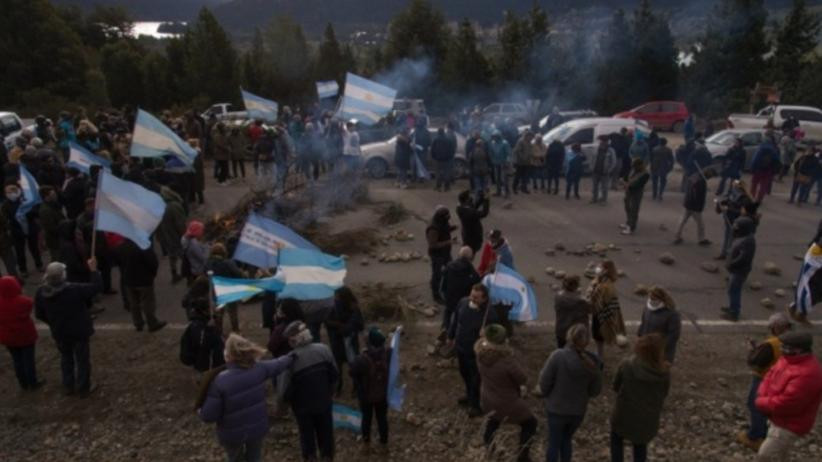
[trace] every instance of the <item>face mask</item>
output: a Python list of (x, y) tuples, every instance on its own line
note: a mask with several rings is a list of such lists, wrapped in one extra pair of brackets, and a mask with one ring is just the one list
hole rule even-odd
[(11, 201), (17, 201), (20, 197), (21, 194), (18, 192), (14, 192), (10, 193), (6, 193), (6, 198)]
[(473, 301), (469, 300), (469, 308), (473, 309), (477, 310), (479, 307), (480, 306)]
[(597, 267), (595, 270), (595, 274), (600, 275), (603, 273), (603, 268), (601, 267)]
[(664, 307), (664, 303), (660, 301), (656, 301), (649, 298), (647, 301), (646, 305), (649, 310), (654, 311), (658, 310)]

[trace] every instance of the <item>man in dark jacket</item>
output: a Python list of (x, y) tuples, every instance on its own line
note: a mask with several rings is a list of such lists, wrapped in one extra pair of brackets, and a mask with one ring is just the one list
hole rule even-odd
[(480, 277), (473, 265), (472, 261), (474, 254), (473, 250), (467, 246), (460, 248), (458, 258), (447, 265), (445, 269), (445, 274), (443, 280), (443, 292), (445, 300), (445, 308), (443, 315), (442, 327), (444, 332), (448, 332), (452, 322), (454, 314), (460, 301), (469, 295), (472, 287), (480, 281)]
[(116, 250), (118, 259), (121, 265), (121, 274), (135, 329), (139, 332), (143, 331), (146, 322), (150, 333), (164, 328), (167, 322), (158, 320), (155, 315), (156, 309), (156, 300), (154, 288), (154, 281), (156, 277), (159, 264), (153, 245), (143, 251), (131, 240), (126, 239)]
[(62, 206), (59, 202), (56, 190), (50, 186), (44, 186), (40, 188), (40, 194), (43, 202), (39, 208), (39, 216), (46, 246), (49, 252), (50, 261), (57, 261), (60, 253), (60, 240), (58, 231), (60, 223), (66, 218), (62, 211)]
[(368, 348), (356, 358), (350, 368), (350, 374), (354, 383), (362, 415), (362, 422), (361, 427), (363, 443), (367, 445), (370, 441), (372, 417), (376, 415), (380, 444), (384, 449), (388, 441), (387, 398), (388, 378), (392, 353), (392, 349), (385, 347), (386, 338), (377, 327), (372, 327), (368, 333)]
[(455, 148), (452, 148), (451, 142), (444, 129), (440, 128), (431, 146), (431, 157), (436, 163), (436, 183), (435, 190), (440, 191), (449, 191), (452, 179), (452, 169), (455, 152)]
[(752, 264), (756, 250), (756, 243), (754, 235), (754, 221), (745, 215), (735, 221), (733, 225), (733, 234), (735, 238), (726, 266), (730, 278), (728, 284), (729, 307), (722, 307), (721, 319), (737, 322), (739, 318), (741, 309), (741, 292), (746, 279), (752, 268)]
[(433, 217), (431, 223), (426, 230), (426, 238), (428, 246), (428, 254), (430, 258), (432, 267), (432, 273), (430, 283), (430, 287), (434, 301), (438, 303), (443, 303), (441, 292), (443, 270), (447, 264), (451, 261), (451, 248), (453, 243), (451, 233), (457, 229), (450, 224), (450, 211), (444, 206), (437, 206)]
[(688, 180), (688, 188), (685, 195), (684, 204), (685, 212), (676, 233), (674, 244), (681, 244), (683, 241), (682, 236), (682, 232), (687, 221), (692, 218), (696, 221), (698, 233), (698, 244), (702, 246), (707, 246), (711, 244), (709, 240), (705, 238), (705, 233), (704, 224), (702, 218), (702, 213), (705, 207), (707, 192), (707, 180), (717, 175), (713, 169), (707, 169), (703, 172), (697, 172)]
[(548, 145), (545, 163), (546, 169), (546, 175), (548, 183), (548, 191), (550, 194), (553, 183), (553, 194), (557, 195), (559, 191), (559, 182), (565, 162), (565, 147), (560, 140), (555, 140)]
[(468, 417), (476, 417), (482, 415), (482, 411), (480, 407), (480, 377), (474, 347), (484, 326), (500, 322), (495, 309), (491, 309), (488, 289), (481, 284), (475, 284), (472, 288), (470, 295), (461, 301), (457, 309), (456, 317), (449, 327), (448, 337), (451, 345), (456, 349), (460, 373), (466, 387), (466, 397), (458, 400), (460, 405), (469, 407)]
[(285, 372), (279, 385), (283, 391), (284, 400), (290, 403), (298, 425), (303, 460), (316, 460), (317, 445), (322, 460), (332, 460), (334, 456), (332, 401), (339, 373), (336, 367), (333, 355), (328, 347), (321, 343), (312, 343), (312, 336), (306, 325), (300, 321), (295, 321), (285, 328), (284, 333), (288, 338), (296, 358), (291, 369)]
[(740, 179), (746, 160), (747, 153), (744, 148), (742, 139), (737, 136), (732, 147), (728, 149), (722, 161), (721, 178), (715, 195), (723, 195), (726, 183), (729, 179), (734, 180)]
[(458, 195), (459, 205), (456, 210), (461, 223), (462, 231), (462, 239), (463, 243), (472, 249), (474, 253), (478, 252), (482, 245), (484, 237), (483, 229), (481, 220), (487, 216), (489, 212), (490, 201), (481, 191), (476, 199), (473, 201), (469, 190), (465, 190)]
[(661, 138), (658, 145), (651, 150), (650, 161), (650, 170), (652, 186), (653, 198), (661, 201), (667, 184), (667, 176), (672, 171), (674, 164), (674, 158), (672, 150), (668, 147), (666, 138)]
[(67, 180), (62, 192), (62, 202), (66, 209), (66, 214), (69, 219), (74, 219), (84, 211), (87, 188), (87, 181), (86, 177), (74, 168), (67, 168)]
[(767, 133), (762, 143), (761, 143), (753, 157), (751, 165), (752, 178), (751, 183), (751, 194), (757, 202), (761, 202), (766, 194), (770, 194), (773, 178), (776, 173), (781, 170), (780, 155), (779, 150), (774, 139), (773, 133)]
[(90, 300), (102, 290), (101, 276), (97, 269), (97, 260), (93, 257), (87, 261), (93, 283), (87, 284), (67, 283), (66, 278), (65, 265), (55, 261), (48, 265), (44, 279), (44, 283), (37, 291), (35, 298), (35, 314), (38, 319), (48, 324), (61, 356), (62, 383), (65, 395), (79, 394), (85, 397), (97, 388), (90, 383), (89, 340), (94, 331), (91, 315), (89, 311)]

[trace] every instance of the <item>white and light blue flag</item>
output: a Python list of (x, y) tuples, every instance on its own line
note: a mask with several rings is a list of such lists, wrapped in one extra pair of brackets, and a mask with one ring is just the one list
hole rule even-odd
[(286, 226), (275, 221), (261, 216), (255, 213), (250, 213), (243, 228), (233, 259), (261, 268), (271, 268), (277, 266), (278, 253), (280, 248), (302, 248), (319, 251), (317, 247)]
[(16, 212), (15, 218), (19, 223), (24, 234), (28, 235), (28, 222), (26, 216), (36, 205), (42, 202), (39, 192), (39, 186), (35, 179), (28, 171), (22, 163), (20, 166), (20, 176), (19, 183), (21, 191), (21, 195), (20, 204)]
[(422, 146), (418, 145), (414, 145), (414, 154), (416, 169), (416, 174), (419, 179), (430, 179), (431, 175), (429, 171), (425, 167), (421, 157), (423, 150)]
[(404, 384), (399, 384), (400, 362), (400, 341), (403, 327), (399, 326), (392, 335), (390, 345), (392, 349), (392, 354), (390, 359), (389, 370), (387, 396), (387, 402), (390, 408), (396, 411), (401, 411), (404, 399), (406, 389)]
[(138, 112), (133, 134), (130, 155), (139, 158), (152, 158), (161, 157), (166, 159), (168, 167), (191, 169), (198, 152), (158, 119), (149, 113), (140, 109)]
[(279, 252), (277, 276), (283, 278), (285, 285), (279, 296), (283, 298), (293, 298), (299, 300), (319, 300), (333, 297), (335, 290), (343, 286), (346, 273), (345, 261), (341, 258), (328, 255), (316, 250), (300, 248), (282, 248)]
[(101, 175), (96, 197), (97, 221), (96, 230), (113, 232), (119, 234), (135, 243), (142, 249), (148, 249), (151, 244), (151, 236), (159, 224), (164, 214), (166, 205), (161, 196), (135, 183), (120, 179), (105, 170), (100, 170)]
[(316, 82), (317, 91), (319, 99), (331, 98), (338, 95), (339, 89), (339, 84), (334, 80), (329, 81), (322, 81)]
[(91, 152), (78, 144), (73, 142), (69, 142), (70, 153), (68, 162), (66, 164), (67, 166), (72, 167), (88, 175), (90, 171), (91, 166), (98, 165), (104, 169), (110, 171), (111, 163), (109, 160), (91, 153)]
[(819, 244), (813, 243), (808, 250), (805, 256), (800, 272), (797, 283), (795, 299), (795, 304), (797, 311), (807, 316), (814, 305), (822, 302), (822, 278), (819, 274), (822, 270), (822, 248)]
[(397, 91), (388, 87), (350, 73), (348, 72), (344, 92), (338, 112), (337, 117), (343, 119), (356, 119), (367, 125), (372, 125), (377, 123), (392, 110)]
[(497, 262), (495, 266), (495, 272), (484, 277), (482, 282), (489, 290), (489, 297), (492, 304), (497, 303), (509, 304), (513, 305), (509, 315), (510, 320), (521, 322), (533, 321), (537, 319), (537, 305), (535, 293), (524, 277), (509, 267)]
[(340, 404), (334, 403), (332, 408), (333, 418), (333, 424), (334, 428), (338, 428), (350, 430), (358, 433), (361, 432), (362, 412)]
[(254, 119), (258, 119), (272, 123), (277, 121), (278, 113), (278, 103), (261, 97), (241, 89), (242, 95), (246, 109), (249, 118)]
[(278, 277), (271, 277), (260, 279), (242, 279), (228, 278), (217, 276), (211, 276), (212, 285), (216, 296), (216, 306), (221, 307), (233, 302), (248, 299), (256, 295), (266, 291), (271, 292), (279, 292), (284, 286), (284, 282)]

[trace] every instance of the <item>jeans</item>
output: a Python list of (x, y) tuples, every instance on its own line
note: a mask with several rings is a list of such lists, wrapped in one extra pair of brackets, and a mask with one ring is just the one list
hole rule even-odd
[[(530, 460), (528, 457), (530, 452), (530, 448), (538, 426), (537, 420), (534, 416), (520, 423), (521, 430), (520, 434), (518, 456), (518, 460)], [(485, 430), (483, 436), (484, 445), (488, 446), (492, 443), (495, 434), (502, 422), (493, 418), (489, 417), (486, 422)]]
[(721, 257), (725, 257), (730, 249), (732, 244), (733, 238), (732, 223), (726, 217), (726, 215), (722, 214), (724, 226), (724, 234), (722, 247), (720, 255)]
[(532, 166), (530, 168), (531, 172), (532, 186), (534, 190), (540, 189), (545, 190), (547, 181), (546, 180), (544, 167), (540, 166)]
[(224, 183), (229, 175), (229, 160), (216, 160), (216, 179), (218, 183)]
[(464, 383), (466, 390), (466, 395), (469, 406), (475, 409), (480, 409), (480, 375), (476, 361), (476, 357), (473, 352), (465, 353), (457, 351), (457, 355), (459, 371)]
[(655, 174), (651, 176), (653, 199), (662, 199), (667, 183), (667, 173), (665, 174)]
[(297, 414), (296, 418), (299, 432), (302, 455), (304, 460), (316, 460), (316, 453), (319, 446), (320, 459), (333, 459), (335, 450), (333, 432), (333, 420), (331, 408), (327, 411), (319, 414)]
[(795, 199), (797, 199), (797, 203), (807, 202), (812, 184), (811, 182), (804, 184), (794, 180), (791, 189), (789, 202), (794, 202)]
[(518, 191), (524, 192), (528, 192), (529, 167), (524, 165), (516, 165), (515, 168), (515, 173), (513, 181), (512, 188), (515, 193)]
[(716, 190), (716, 195), (721, 195), (724, 193), (726, 182), (729, 180), (733, 181), (738, 179), (741, 177), (737, 174), (733, 175), (723, 175), (720, 180), (717, 191)]
[(90, 359), (89, 338), (79, 340), (62, 340), (57, 342), (57, 347), (61, 355), (61, 366), (63, 387), (68, 391), (88, 391), (90, 387), (90, 376), (91, 370)]
[(754, 462), (774, 462), (786, 460), (789, 452), (794, 443), (800, 436), (786, 429), (771, 424), (768, 430), (766, 439), (760, 447), (756, 458)]
[(37, 383), (37, 379), (35, 357), (35, 344), (22, 347), (7, 347), (13, 361), (15, 374), (20, 387), (25, 390), (34, 387)]
[(494, 182), (496, 185), (496, 191), (498, 195), (505, 193), (506, 198), (509, 195), (510, 191), (508, 180), (508, 173), (507, 166), (503, 164), (504, 165), (496, 165), (492, 166), (492, 174)]
[(741, 297), (742, 289), (749, 273), (730, 273), (730, 277), (727, 290), (729, 299), (729, 307), (731, 312), (734, 316), (739, 317), (741, 310)]
[(675, 235), (676, 239), (681, 239), (683, 230), (688, 220), (692, 217), (697, 224), (698, 238), (699, 241), (703, 241), (705, 238), (705, 232), (704, 223), (702, 217), (702, 213), (685, 209), (685, 212), (681, 220), (677, 231)]
[(771, 193), (771, 186), (773, 179), (773, 173), (769, 171), (764, 172), (757, 172), (752, 175), (750, 195), (757, 201), (761, 202), (765, 195)]
[(244, 179), (246, 175), (245, 170), (245, 160), (241, 158), (239, 159), (235, 159), (231, 160), (233, 172), (233, 177), (236, 178), (238, 177), (238, 171)]
[(227, 462), (262, 462), (262, 448), (264, 438), (258, 438), (260, 439), (250, 440), (237, 444), (222, 444), (226, 452)]
[(430, 287), (434, 300), (442, 300), (442, 285), (444, 274), (444, 269), (447, 264), (450, 263), (451, 259), (450, 255), (445, 256), (431, 256), (431, 272)]
[(597, 202), (601, 200), (603, 202), (607, 202), (609, 181), (611, 179), (606, 175), (592, 174), (593, 190), (593, 196), (592, 201)]
[(477, 196), (478, 195), (486, 190), (487, 186), (486, 177), (488, 176), (483, 174), (477, 175), (472, 174), (473, 182), (473, 190)]
[[(624, 458), (624, 438), (612, 431), (610, 437), (611, 462), (623, 462)], [(643, 444), (637, 444), (633, 443), (633, 462), (645, 462), (647, 459), (647, 445)]]
[(453, 161), (438, 161), (436, 164), (436, 188), (445, 188), (446, 190), (450, 188), (452, 181)]
[(458, 304), (446, 303), (445, 309), (443, 310), (442, 329), (447, 333), (451, 324), (454, 320), (455, 314), (456, 313)]
[(362, 414), (362, 423), (361, 428), (363, 441), (369, 442), (371, 438), (371, 431), (372, 417), (376, 415), (380, 444), (387, 444), (388, 440), (388, 430), (387, 412), (388, 406), (386, 400), (376, 403), (371, 403), (361, 402), (360, 406)]
[(161, 322), (155, 317), (156, 309), (156, 298), (153, 286), (139, 287), (130, 287), (126, 286), (126, 297), (129, 303), (128, 304), (132, 317), (133, 323), (136, 328), (142, 329), (146, 322), (151, 330)]
[(754, 376), (752, 378), (747, 400), (747, 405), (750, 415), (750, 427), (747, 434), (748, 438), (752, 440), (763, 440), (767, 435), (767, 431), (768, 427), (767, 423), (767, 419), (758, 409), (755, 404), (759, 385), (762, 381), (762, 377)]
[(566, 199), (568, 199), (572, 190), (573, 190), (575, 198), (579, 198), (579, 189), (580, 177), (570, 177), (566, 176)]
[(572, 437), (581, 424), (584, 416), (579, 415), (575, 416), (554, 414), (549, 412), (547, 417), (549, 434), (549, 439), (546, 454), (546, 462), (570, 462), (572, 459)]
[(560, 179), (561, 175), (559, 171), (546, 170), (545, 175), (547, 182), (547, 189), (549, 192), (553, 189), (553, 194), (559, 194), (559, 189)]
[(626, 223), (631, 231), (635, 231), (637, 225), (639, 212), (643, 195), (641, 190), (638, 192), (626, 192), (624, 199), (624, 203), (626, 215)]

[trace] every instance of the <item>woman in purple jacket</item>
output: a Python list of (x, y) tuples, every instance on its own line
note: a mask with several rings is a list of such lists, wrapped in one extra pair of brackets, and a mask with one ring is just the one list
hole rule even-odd
[(293, 361), (293, 353), (277, 359), (260, 361), (266, 350), (250, 341), (236, 334), (231, 334), (225, 344), (226, 369), (218, 374), (208, 386), (207, 396), (199, 411), (200, 418), (207, 423), (216, 422), (219, 442), (225, 448), (228, 462), (258, 462), (262, 460), (262, 449), (263, 439), (269, 428), (266, 400), (266, 387), (271, 380), (290, 366)]

